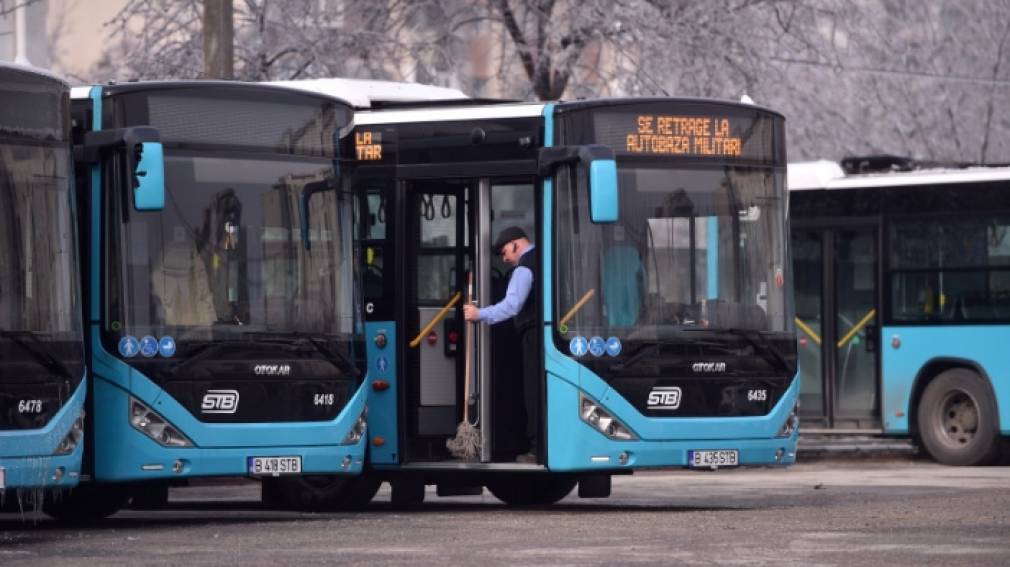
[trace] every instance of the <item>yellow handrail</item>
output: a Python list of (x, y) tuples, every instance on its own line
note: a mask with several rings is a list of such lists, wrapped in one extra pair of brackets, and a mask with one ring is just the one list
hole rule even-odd
[(450, 300), (436, 315), (420, 332), (409, 344), (410, 348), (416, 348), (422, 340), (446, 315), (450, 309), (452, 309), (462, 296), (462, 292), (457, 292)]
[(818, 345), (821, 345), (822, 340), (816, 332), (812, 328), (807, 325), (797, 316), (794, 320), (797, 326), (807, 334), (808, 334), (813, 341)]
[(559, 321), (558, 325), (560, 330), (566, 328), (567, 323), (595, 294), (595, 288), (588, 291)]
[(837, 342), (837, 348), (841, 348), (848, 342), (873, 319), (876, 313), (876, 309), (871, 309), (868, 313)]

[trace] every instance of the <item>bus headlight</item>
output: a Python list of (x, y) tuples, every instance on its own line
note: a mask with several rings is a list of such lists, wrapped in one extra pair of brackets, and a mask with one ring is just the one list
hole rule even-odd
[(83, 409), (73, 423), (69, 431), (57, 446), (53, 453), (55, 455), (67, 455), (72, 453), (80, 442), (83, 437), (83, 425), (84, 413)]
[(628, 429), (625, 425), (599, 406), (597, 402), (580, 393), (580, 417), (583, 421), (609, 438), (616, 440), (638, 440), (637, 436)]
[(365, 434), (367, 430), (367, 406), (365, 406), (349, 432), (344, 439), (341, 444), (347, 445), (352, 444), (356, 444)]
[(141, 402), (131, 397), (130, 402), (130, 424), (136, 429), (161, 445), (168, 447), (193, 447), (194, 445), (188, 438), (161, 416)]
[(799, 426), (799, 419), (797, 411), (798, 402), (793, 408), (785, 421), (780, 428), (776, 435), (777, 438), (789, 438)]

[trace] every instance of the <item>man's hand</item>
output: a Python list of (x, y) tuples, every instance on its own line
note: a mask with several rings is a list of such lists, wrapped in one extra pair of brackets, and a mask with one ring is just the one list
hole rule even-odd
[(479, 308), (472, 304), (466, 304), (463, 308), (464, 316), (465, 320), (471, 322), (475, 322), (479, 321)]

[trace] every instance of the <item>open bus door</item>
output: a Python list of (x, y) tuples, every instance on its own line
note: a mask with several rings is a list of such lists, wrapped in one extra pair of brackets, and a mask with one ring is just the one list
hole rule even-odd
[[(433, 464), (454, 462), (445, 442), (454, 436), (468, 403), (470, 420), (481, 432), (480, 456), (467, 464), (514, 463), (516, 456), (524, 452), (525, 411), (521, 386), (522, 356), (539, 357), (539, 353), (523, 353), (515, 327), (509, 321), (491, 326), (483, 324), (471, 327), (474, 338), (471, 392), (467, 397), (465, 383), (465, 325), (461, 324), (468, 272), (475, 272), (474, 300), (481, 306), (491, 305), (504, 297), (511, 269), (490, 247), (497, 233), (509, 226), (521, 226), (536, 242), (534, 179), (481, 179), (416, 180), (406, 183), (405, 200), (405, 329), (401, 340), (406, 345), (403, 362), (405, 435), (404, 464)], [(530, 301), (539, 301), (539, 295), (531, 295)], [(431, 324), (441, 312), (445, 316)]]

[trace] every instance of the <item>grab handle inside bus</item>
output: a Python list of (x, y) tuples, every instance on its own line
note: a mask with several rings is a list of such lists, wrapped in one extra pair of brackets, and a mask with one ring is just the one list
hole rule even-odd
[(431, 320), (418, 334), (409, 344), (410, 348), (416, 348), (422, 340), (446, 315), (459, 301), (462, 296), (462, 292), (457, 292), (450, 300)]
[(569, 320), (573, 318), (576, 313), (595, 295), (595, 288), (592, 288), (584, 294), (580, 300), (559, 320), (559, 332), (562, 334), (566, 334), (568, 330), (567, 324)]
[(587, 145), (541, 148), (538, 158), (538, 169), (541, 176), (551, 175), (558, 164), (575, 163), (577, 167), (577, 179), (580, 187), (588, 187), (590, 206), (590, 215), (592, 223), (615, 223), (619, 217), (619, 205), (618, 182), (615, 154), (609, 146), (594, 144)]

